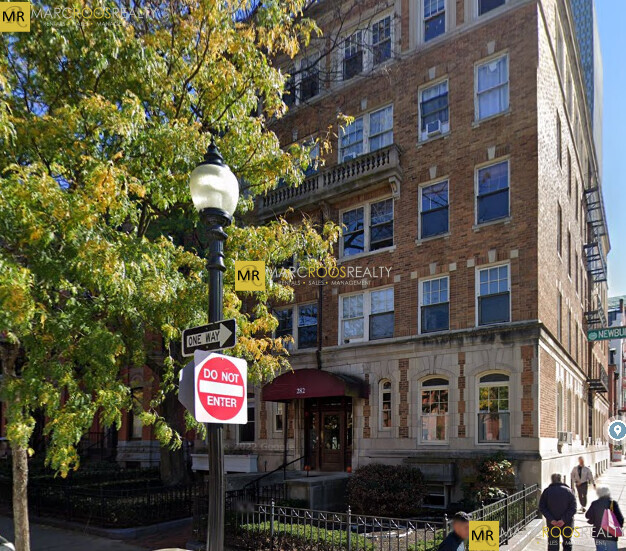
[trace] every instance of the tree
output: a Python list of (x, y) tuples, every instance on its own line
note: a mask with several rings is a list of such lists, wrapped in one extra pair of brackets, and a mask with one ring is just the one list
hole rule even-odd
[[(308, 148), (295, 146), (283, 151), (268, 122), (284, 116), (284, 75), (272, 62), (277, 55), (294, 56), (317, 30), (314, 22), (302, 16), (305, 0), (233, 1), (107, 2), (68, 12), (66, 2), (33, 3), (31, 32), (1, 35), (0, 80), (0, 248), (0, 344), (3, 377), (0, 392), (7, 405), (7, 433), (13, 453), (16, 544), (18, 551), (29, 551), (27, 492), (29, 440), (35, 426), (33, 411), (42, 409), (48, 443), (46, 462), (63, 476), (80, 465), (76, 445), (97, 416), (105, 426), (119, 426), (123, 410), (133, 409), (167, 447), (176, 448), (182, 438), (163, 417), (162, 402), (175, 391), (179, 367), (172, 347), (182, 328), (206, 322), (207, 290), (201, 236), (180, 230), (197, 222), (187, 189), (188, 176), (214, 136), (225, 158), (242, 183), (243, 194), (234, 225), (228, 229), (225, 316), (238, 318), (239, 340), (232, 353), (248, 360), (251, 380), (258, 382), (289, 365), (283, 341), (269, 336), (277, 324), (268, 304), (289, 301), (294, 294), (288, 283), (270, 282), (264, 292), (242, 297), (233, 291), (233, 264), (236, 259), (265, 260), (269, 269), (295, 256), (303, 264), (330, 262), (338, 228), (304, 218), (295, 225), (282, 219), (257, 227), (251, 214), (255, 197), (281, 183), (298, 185), (308, 162)], [(148, 349), (147, 334), (163, 334), (165, 355), (158, 367), (159, 388), (146, 411), (138, 411), (122, 372), (128, 367), (145, 365)], [(16, 370), (17, 351), (23, 352), (24, 364)]]

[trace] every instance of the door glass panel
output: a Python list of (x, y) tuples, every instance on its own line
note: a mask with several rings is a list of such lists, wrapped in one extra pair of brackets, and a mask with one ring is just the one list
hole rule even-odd
[(323, 438), (323, 445), (326, 450), (341, 450), (340, 415), (324, 415)]

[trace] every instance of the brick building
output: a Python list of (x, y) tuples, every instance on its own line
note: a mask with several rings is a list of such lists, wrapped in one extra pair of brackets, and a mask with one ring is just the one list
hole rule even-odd
[[(346, 471), (371, 462), (418, 465), (428, 478), (431, 505), (456, 501), (477, 460), (500, 451), (515, 463), (519, 483), (547, 483), (552, 472), (568, 474), (580, 454), (598, 473), (608, 465), (609, 449), (602, 429), (608, 415), (607, 343), (587, 344), (586, 328), (606, 322), (606, 254), (609, 250), (593, 124), (570, 2), (560, 0), (391, 0), (387, 2), (320, 2), (310, 9), (325, 35), (294, 60), (286, 61), (290, 112), (275, 125), (283, 144), (312, 143), (332, 124), (337, 132), (336, 147), (320, 166), (309, 168), (306, 181), (298, 188), (278, 187), (259, 202), (258, 216), (265, 220), (286, 212), (295, 219), (303, 213), (319, 221), (331, 220), (345, 227), (336, 258), (344, 276), (300, 280), (294, 305), (274, 305), (280, 324), (277, 334), (294, 336), (291, 357), (293, 369), (257, 391), (251, 405), (255, 421), (245, 428), (228, 428), (229, 445), (256, 451), (261, 471), (300, 458), (294, 465), (324, 471)], [(343, 130), (337, 127), (338, 112), (355, 117)]]

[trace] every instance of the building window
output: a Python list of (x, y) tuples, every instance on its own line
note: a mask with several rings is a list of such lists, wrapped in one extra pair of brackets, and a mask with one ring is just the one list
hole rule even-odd
[(557, 298), (557, 335), (560, 343), (562, 343), (563, 336), (562, 333), (562, 295), (561, 291), (558, 291)]
[(431, 378), (421, 383), (421, 419), (420, 438), (422, 443), (446, 442), (448, 437), (447, 433), (449, 396), (449, 384), (447, 380), (442, 378)]
[(508, 160), (478, 169), (477, 174), (477, 222), (478, 224), (509, 217), (509, 162)]
[(572, 169), (571, 154), (569, 149), (568, 147), (567, 154), (567, 189), (568, 197), (571, 197), (572, 189)]
[(446, 486), (442, 484), (438, 484), (434, 485), (426, 485), (426, 492), (424, 496), (423, 504), (428, 507), (433, 508), (445, 508), (447, 504), (446, 491)]
[(239, 425), (238, 438), (238, 443), (253, 443), (255, 440), (255, 402), (254, 393), (248, 393), (247, 406), (248, 420), (247, 424)]
[(389, 198), (384, 200), (371, 203), (367, 206), (345, 211), (342, 215), (343, 230), (342, 247), (341, 253), (343, 257), (350, 256), (368, 251), (374, 251), (389, 247), (393, 245), (394, 224), (393, 219), (393, 199)]
[(275, 338), (282, 338), (291, 337), (293, 334), (293, 308), (286, 308), (284, 309), (275, 310), (274, 315), (277, 319), (278, 325), (275, 331)]
[(446, 21), (445, 20), (445, 0), (423, 0), (423, 8), (424, 42), (426, 42), (441, 35), (445, 32)]
[(568, 334), (567, 349), (571, 356), (572, 352), (572, 311), (570, 306), (568, 309), (568, 317), (567, 321), (568, 325)]
[(357, 31), (344, 41), (343, 74), (343, 79), (348, 80), (362, 72), (364, 67), (363, 31)]
[(562, 166), (562, 131), (560, 115), (557, 112), (556, 121), (556, 134), (557, 156), (557, 160), (560, 166)]
[(374, 65), (380, 64), (391, 57), (392, 51), (391, 47), (392, 43), (391, 36), (391, 16), (387, 16), (372, 25), (372, 40), (373, 62)]
[(557, 420), (556, 418), (557, 426), (557, 431), (563, 431), (564, 426), (563, 413), (563, 390), (562, 383), (559, 382), (557, 386)]
[(370, 296), (369, 339), (373, 340), (393, 337), (394, 331), (394, 292), (392, 287), (380, 290), (371, 292)]
[(557, 204), (557, 226), (556, 230), (557, 244), (557, 251), (560, 257), (562, 254), (562, 228), (563, 224), (562, 217), (562, 208), (560, 204)]
[(343, 342), (346, 343), (356, 340), (362, 340), (364, 336), (364, 294), (358, 294), (342, 298), (342, 332)]
[(484, 325), (507, 322), (510, 322), (510, 291), (509, 264), (502, 265), (478, 270), (479, 274), (478, 297), (478, 325)]
[(275, 402), (274, 407), (273, 424), (274, 432), (283, 432), (284, 426), (284, 418), (285, 404), (280, 402)]
[(375, 151), (393, 144), (393, 106), (390, 105), (372, 112), (367, 116), (357, 118), (351, 123), (341, 128), (339, 142), (339, 162), (344, 162), (357, 157), (363, 153)]
[(448, 276), (421, 282), (420, 309), (420, 333), (449, 330), (449, 280)]
[(563, 78), (564, 64), (564, 54), (565, 50), (564, 47), (563, 34), (560, 25), (558, 21), (558, 17), (557, 15), (556, 28), (556, 56), (557, 66), (562, 79)]
[(572, 270), (572, 243), (571, 232), (572, 231), (568, 230), (567, 235), (567, 264), (568, 274), (571, 280)]
[(508, 56), (504, 55), (496, 59), (477, 65), (476, 72), (476, 99), (477, 119), (480, 120), (497, 114), (506, 111), (509, 106), (509, 79)]
[(421, 187), (420, 190), (420, 238), (426, 238), (447, 233), (449, 230), (449, 198), (448, 191), (449, 187), (448, 180)]
[(289, 76), (285, 81), (283, 97), (283, 101), (286, 105), (291, 106), (296, 103), (296, 84), (295, 73), (296, 71), (295, 66), (291, 66), (286, 71)]
[(368, 133), (369, 147), (370, 152), (386, 147), (393, 143), (393, 109), (391, 105), (370, 113), (369, 118), (369, 129)]
[(355, 119), (355, 120), (341, 129), (340, 136), (340, 163), (354, 158), (360, 155), (364, 152), (364, 139), (363, 118), (362, 117)]
[(509, 377), (504, 374), (489, 374), (480, 378), (479, 385), (478, 443), (508, 443), (510, 439), (509, 385)]
[(384, 380), (380, 382), (379, 389), (379, 410), (380, 414), (379, 423), (379, 428), (382, 430), (386, 430), (391, 428), (392, 402), (392, 386), (390, 380)]
[(478, 0), (478, 15), (480, 16), (505, 4), (505, 0)]
[(298, 348), (301, 349), (315, 347), (317, 344), (317, 317), (318, 313), (316, 304), (310, 304), (306, 305), (298, 306)]
[(439, 134), (448, 132), (450, 128), (449, 117), (448, 80), (446, 80), (423, 89), (420, 92), (419, 114), (420, 122), (419, 121), (420, 131), (419, 135), (421, 140), (425, 140), (431, 137)]
[(139, 387), (134, 387), (132, 390), (132, 399), (133, 407), (131, 413), (131, 425), (130, 438), (134, 440), (141, 440), (143, 437), (143, 423), (139, 414), (144, 411), (143, 406), (143, 388)]
[(365, 293), (355, 294), (342, 297), (341, 302), (341, 343), (357, 342), (364, 340), (373, 340), (393, 337), (394, 331), (394, 297), (393, 288), (388, 288)]
[(319, 93), (319, 73), (316, 59), (310, 58), (303, 58), (301, 62), (300, 94), (300, 101), (306, 101), (318, 95)]

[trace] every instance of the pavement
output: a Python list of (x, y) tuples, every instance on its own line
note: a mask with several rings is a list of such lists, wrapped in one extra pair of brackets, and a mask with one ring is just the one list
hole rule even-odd
[[(621, 510), (626, 513), (626, 462), (624, 463), (614, 464), (606, 470), (603, 475), (596, 480), (596, 484), (608, 486), (611, 490), (611, 497), (618, 502)], [(591, 536), (591, 525), (587, 524), (587, 520), (582, 512), (577, 512), (575, 519), (575, 525), (580, 533), (580, 537), (576, 537), (572, 539), (573, 551), (587, 551), (596, 549), (594, 541)], [(540, 532), (524, 549), (524, 551), (547, 551), (547, 540)], [(588, 494), (588, 506), (596, 497), (595, 490), (590, 486)], [(626, 550), (626, 537), (620, 538), (618, 547), (620, 551)]]

